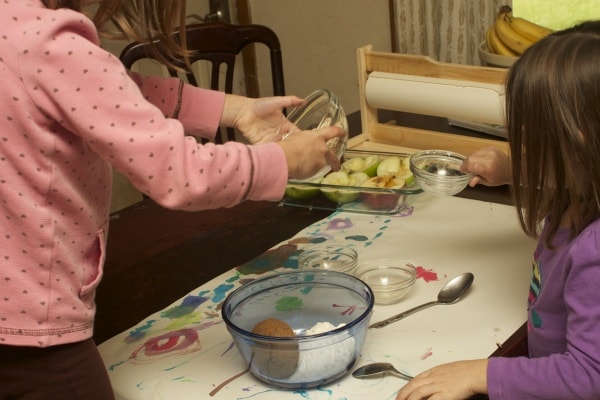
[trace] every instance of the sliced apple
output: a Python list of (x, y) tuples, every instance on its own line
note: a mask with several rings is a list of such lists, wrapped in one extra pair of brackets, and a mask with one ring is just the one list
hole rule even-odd
[(405, 186), (410, 186), (414, 184), (414, 177), (410, 169), (410, 157), (406, 157), (402, 158), (398, 156), (392, 156), (382, 161), (378, 167), (377, 176), (392, 176), (401, 179), (405, 180)]
[[(397, 193), (385, 193), (363, 192), (362, 197), (365, 202), (372, 208), (376, 210), (392, 210), (396, 208), (401, 194)], [(373, 177), (364, 182), (361, 186), (367, 188), (377, 188), (396, 189), (400, 189), (405, 186), (405, 180), (391, 175), (384, 176)]]
[(372, 177), (377, 175), (377, 169), (380, 163), (380, 157), (377, 155), (370, 155), (362, 157), (354, 157), (349, 159), (342, 164), (342, 168), (350, 173), (359, 172), (363, 172)]
[[(338, 170), (340, 171), (331, 172), (322, 179), (321, 184), (332, 186), (348, 186), (359, 187), (364, 180), (368, 179), (368, 175), (362, 172), (351, 173), (351, 174), (343, 170)], [(342, 204), (350, 202), (356, 199), (360, 194), (359, 190), (337, 189), (321, 187), (321, 191), (326, 198), (337, 203)]]
[[(285, 195), (291, 198), (298, 200), (304, 200), (309, 199), (313, 197), (319, 193), (319, 187), (313, 187), (301, 184), (287, 184), (285, 191)], [(319, 179), (310, 183), (320, 183), (321, 179), (320, 177)]]
[(366, 181), (371, 178), (370, 177), (366, 172), (355, 172), (349, 174), (350, 182), (351, 182), (350, 186), (360, 186)]
[(414, 184), (415, 180), (412, 171), (402, 169), (399, 174), (395, 176), (396, 178), (404, 180), (405, 182), (404, 186), (410, 186)]
[(402, 158), (402, 168), (406, 170), (410, 170), (410, 156), (409, 156)]
[(399, 189), (405, 186), (405, 180), (392, 175), (385, 175), (379, 176), (369, 178), (360, 185), (363, 187), (378, 188)]
[(402, 159), (398, 156), (390, 156), (380, 162), (377, 171), (377, 176), (394, 176), (399, 173), (402, 168)]

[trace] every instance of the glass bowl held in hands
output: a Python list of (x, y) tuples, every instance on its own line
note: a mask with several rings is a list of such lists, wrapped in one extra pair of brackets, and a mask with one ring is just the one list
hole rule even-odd
[(416, 280), (416, 268), (411, 264), (405, 261), (400, 260), (382, 259), (375, 259), (361, 262), (357, 268), (355, 275), (360, 279), (370, 286), (374, 294), (376, 304), (393, 304), (398, 302), (404, 298), (410, 291)]
[(228, 295), (222, 306), (222, 317), (243, 359), (250, 367), (251, 373), (259, 379), (274, 386), (289, 389), (305, 389), (327, 384), (340, 378), (348, 373), (359, 356), (363, 345), (374, 304), (373, 292), (364, 282), (349, 274), (323, 270), (304, 270), (275, 274), (247, 283)]
[[(290, 110), (287, 117), (296, 127), (303, 131), (312, 130), (333, 126), (341, 127), (345, 132), (344, 138), (335, 138), (328, 141), (328, 145), (340, 159), (345, 151), (348, 138), (348, 125), (346, 115), (341, 105), (337, 96), (328, 90), (324, 89), (319, 89), (308, 95), (305, 99), (305, 103)], [(325, 166), (315, 175), (302, 181), (313, 181), (323, 177), (331, 170), (331, 166)]]
[(410, 160), (410, 169), (414, 176), (415, 181), (420, 188), (427, 192), (442, 195), (454, 195), (462, 191), (468, 184), (475, 174), (470, 173), (465, 173), (460, 170), (462, 163), (466, 160), (466, 156), (454, 152), (442, 150), (424, 150), (411, 155)]

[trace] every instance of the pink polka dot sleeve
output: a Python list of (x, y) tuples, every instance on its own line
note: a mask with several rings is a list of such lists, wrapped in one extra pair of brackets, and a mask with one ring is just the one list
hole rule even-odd
[[(117, 58), (99, 48), (95, 31), (89, 20), (66, 21), (40, 33), (46, 36), (45, 40), (27, 43), (19, 59), (23, 82), (29, 94), (39, 108), (63, 128), (84, 139), (101, 158), (108, 161), (126, 176), (139, 189), (165, 206), (192, 210), (233, 206), (246, 199), (277, 200), (282, 197), (287, 177), (287, 169), (282, 150), (276, 145), (257, 146), (251, 149), (242, 143), (229, 143), (224, 146), (202, 146), (193, 138), (185, 135), (186, 129), (211, 136), (216, 128), (223, 105), (223, 93), (187, 87), (182, 91), (181, 121), (169, 118), (178, 100), (178, 80), (151, 78), (133, 80)], [(270, 164), (270, 168), (263, 167), (264, 162)]]

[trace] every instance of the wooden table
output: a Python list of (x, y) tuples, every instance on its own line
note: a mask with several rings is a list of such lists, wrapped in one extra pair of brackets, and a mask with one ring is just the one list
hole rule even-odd
[[(182, 295), (224, 272), (257, 256), (273, 246), (294, 235), (307, 226), (327, 216), (330, 212), (322, 210), (288, 207), (283, 207), (271, 202), (248, 202), (232, 208), (194, 212), (173, 211), (162, 208), (150, 200), (145, 200), (112, 214), (111, 219), (104, 276), (96, 297), (97, 311), (94, 338), (98, 344), (132, 326), (151, 313), (164, 307), (177, 299)], [(463, 129), (448, 126), (448, 119), (393, 112), (384, 112), (379, 119), (390, 120), (401, 120), (404, 125), (417, 128), (465, 134), (470, 134)], [(458, 195), (462, 197), (505, 204), (511, 204), (509, 187), (504, 186), (493, 188), (480, 187), (467, 189)], [(361, 131), (360, 112), (348, 114), (349, 133), (352, 137)], [(520, 354), (524, 330), (516, 337)], [(123, 303), (128, 304), (127, 310), (122, 310)]]
[[(190, 213), (165, 210), (148, 199), (114, 215), (111, 228), (105, 272), (105, 278), (97, 297), (98, 313), (95, 340), (100, 343), (135, 326), (152, 314), (163, 309), (208, 281), (258, 256), (274, 246), (292, 237), (304, 228), (327, 217), (328, 211), (282, 206), (267, 202), (250, 202), (228, 209)], [(492, 354), (510, 356), (526, 355), (526, 332), (524, 324)], [(488, 197), (498, 199), (505, 198), (506, 188), (483, 193), (471, 190), (466, 191), (462, 196), (476, 199)], [(473, 399), (486, 399), (486, 396), (478, 396)]]
[[(188, 212), (168, 210), (156, 205), (152, 200), (145, 200), (112, 215), (110, 227), (104, 276), (96, 297), (97, 310), (94, 338), (98, 344), (134, 325), (150, 314), (166, 306), (203, 283), (259, 255), (279, 243), (293, 236), (303, 228), (328, 216), (330, 211), (282, 206), (271, 202), (247, 202), (232, 208), (197, 212)], [(462, 197), (506, 204), (510, 202), (508, 187), (468, 189), (461, 193)], [(522, 328), (494, 354), (515, 355), (524, 354), (526, 331)]]
[[(144, 200), (112, 215), (110, 227), (104, 276), (96, 297), (97, 309), (94, 338), (98, 344), (132, 326), (153, 312), (164, 307), (203, 283), (257, 256), (278, 243), (294, 235), (303, 228), (327, 216), (328, 211), (289, 207), (283, 207), (271, 202), (248, 202), (232, 208), (189, 213), (164, 209), (149, 200)], [(122, 310), (123, 304), (127, 304), (127, 310)]]
[[(149, 199), (112, 214), (111, 220), (104, 276), (96, 297), (97, 310), (94, 339), (99, 344), (133, 326), (151, 314), (167, 306), (198, 286), (239, 265), (256, 257), (281, 242), (293, 236), (306, 227), (330, 215), (330, 211), (283, 206), (270, 202), (247, 202), (232, 208), (194, 212), (173, 211), (162, 208)], [(479, 187), (466, 189), (458, 196), (467, 198), (505, 204), (511, 204), (509, 187), (490, 188)], [(527, 354), (525, 323), (491, 356), (519, 356)], [(349, 116), (351, 131), (358, 129), (356, 118)]]

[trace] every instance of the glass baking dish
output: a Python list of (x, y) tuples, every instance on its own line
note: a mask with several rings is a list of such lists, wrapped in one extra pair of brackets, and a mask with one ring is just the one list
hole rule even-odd
[[(293, 206), (309, 208), (372, 214), (395, 214), (410, 206), (416, 197), (423, 192), (413, 180), (406, 185), (398, 189), (386, 188), (376, 188), (357, 186), (348, 186), (302, 181), (290, 180), (284, 197), (280, 204), (287, 206)], [(410, 154), (405, 153), (346, 150), (341, 159), (342, 163), (354, 157), (378, 156), (380, 160), (395, 156), (405, 159), (410, 158)], [(333, 200), (331, 195), (325, 196), (325, 192), (338, 194), (339, 201)]]

